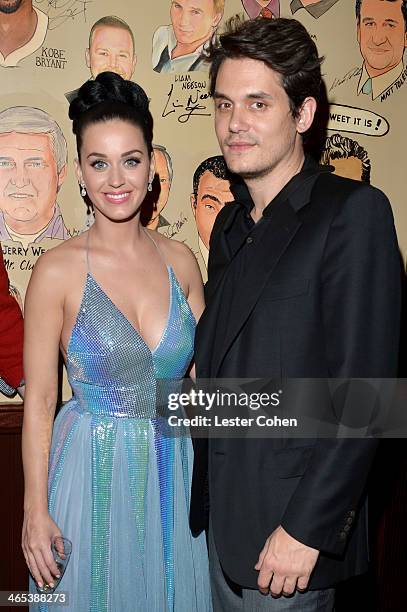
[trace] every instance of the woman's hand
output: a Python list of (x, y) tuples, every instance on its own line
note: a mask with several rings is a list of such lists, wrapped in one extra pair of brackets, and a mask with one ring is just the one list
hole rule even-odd
[(62, 536), (61, 532), (50, 516), (48, 512), (37, 513), (31, 512), (29, 513), (25, 512), (22, 536), (22, 547), (26, 562), (31, 573), (35, 581), (41, 589), (46, 583), (52, 588), (54, 585), (54, 579), (59, 577), (60, 573), (53, 557), (51, 550), (51, 544), (53, 539), (57, 536)]

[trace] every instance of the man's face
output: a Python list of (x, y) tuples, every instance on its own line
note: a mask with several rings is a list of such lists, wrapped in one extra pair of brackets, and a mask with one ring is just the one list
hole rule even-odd
[(362, 180), (362, 172), (363, 170), (362, 161), (356, 157), (351, 157), (346, 158), (330, 159), (329, 164), (334, 167), (334, 174), (344, 177), (360, 181)]
[(217, 137), (228, 167), (231, 171), (240, 175), (245, 179), (255, 179), (263, 177), (276, 170), (286, 167), (296, 147), (300, 146), (301, 138), (298, 128), (302, 118), (294, 119), (291, 113), (288, 97), (281, 84), (280, 75), (260, 61), (246, 58), (240, 59), (227, 59), (221, 64), (216, 80), (215, 95), (215, 126)]
[(404, 18), (401, 9), (402, 1), (398, 0), (391, 2), (387, 0), (363, 0), (361, 6), (360, 22), (357, 27), (357, 36), (361, 52), (365, 62), (366, 68), (370, 76), (375, 76), (386, 73), (401, 62), (407, 41)]
[(155, 172), (158, 176), (160, 184), (160, 192), (158, 201), (156, 205), (156, 209), (153, 216), (159, 215), (166, 205), (168, 201), (170, 189), (171, 184), (170, 181), (169, 171), (166, 158), (163, 152), (158, 149), (154, 149), (155, 168)]
[(0, 13), (9, 14), (11, 14), (15, 12), (19, 9), (23, 2), (23, 0), (0, 0)]
[(46, 134), (24, 134), (13, 132), (0, 135), (0, 208), (3, 212), (6, 223), (21, 233), (34, 234), (44, 229), (53, 216), (57, 192), (65, 177), (66, 167), (58, 174), (55, 160), (53, 154), (50, 137)]
[(228, 203), (233, 202), (234, 199), (230, 191), (230, 186), (229, 181), (217, 178), (210, 170), (204, 172), (199, 181), (198, 188), (197, 198), (195, 203), (195, 197), (192, 193), (191, 200), (192, 210), (194, 212), (198, 233), (205, 246), (209, 249), (209, 240), (217, 214)]
[(214, 0), (172, 0), (170, 13), (173, 30), (178, 43), (187, 44), (197, 43), (202, 44), (211, 37), (214, 29), (218, 24), (223, 14), (215, 12)]
[(129, 32), (125, 29), (108, 26), (101, 26), (96, 28), (93, 33), (90, 48), (86, 50), (86, 61), (87, 65), (90, 69), (93, 79), (100, 73), (110, 71), (118, 74), (127, 80), (130, 79), (134, 71), (136, 60), (134, 52), (132, 39)]

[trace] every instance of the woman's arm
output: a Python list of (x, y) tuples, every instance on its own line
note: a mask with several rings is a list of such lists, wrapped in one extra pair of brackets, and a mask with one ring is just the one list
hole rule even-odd
[(26, 295), (25, 308), (24, 366), (26, 384), (22, 444), (24, 475), (25, 479), (24, 518), (22, 545), (25, 557), (30, 570), (37, 583), (42, 586), (44, 581), (49, 584), (53, 582), (51, 573), (57, 576), (58, 570), (51, 553), (50, 544), (53, 536), (61, 534), (49, 515), (48, 510), (47, 481), (50, 444), (57, 397), (59, 344), (63, 320), (64, 295), (61, 279), (64, 275), (57, 264), (59, 257), (50, 252), (39, 259), (32, 274)]

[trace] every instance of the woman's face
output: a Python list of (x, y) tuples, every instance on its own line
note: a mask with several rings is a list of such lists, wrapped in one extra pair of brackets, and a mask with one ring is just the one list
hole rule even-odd
[(145, 197), (148, 183), (154, 175), (154, 165), (153, 156), (149, 155), (141, 129), (129, 122), (118, 119), (114, 119), (104, 122), (99, 122), (86, 127), (82, 137), (81, 161), (76, 163), (76, 170), (78, 181), (84, 183), (89, 197), (94, 207), (95, 215), (99, 213), (113, 221), (120, 222), (131, 218), (138, 212)]

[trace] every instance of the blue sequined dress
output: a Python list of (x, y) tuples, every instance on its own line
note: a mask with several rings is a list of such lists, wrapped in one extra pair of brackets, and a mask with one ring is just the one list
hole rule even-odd
[(163, 427), (155, 413), (157, 380), (182, 378), (192, 358), (195, 321), (186, 299), (172, 269), (167, 266), (170, 291), (168, 319), (162, 336), (155, 349), (151, 350), (133, 326), (109, 298), (88, 270), (82, 301), (67, 349), (67, 369), (74, 396), (58, 414), (54, 425), (49, 468), (49, 511), (64, 536), (72, 541), (73, 549), (65, 574), (56, 592), (69, 592), (69, 607), (49, 606), (31, 606), (30, 610), (77, 612), (205, 612), (212, 611), (205, 537), (192, 538), (188, 525), (189, 503), (193, 450), (188, 435), (163, 436)]

